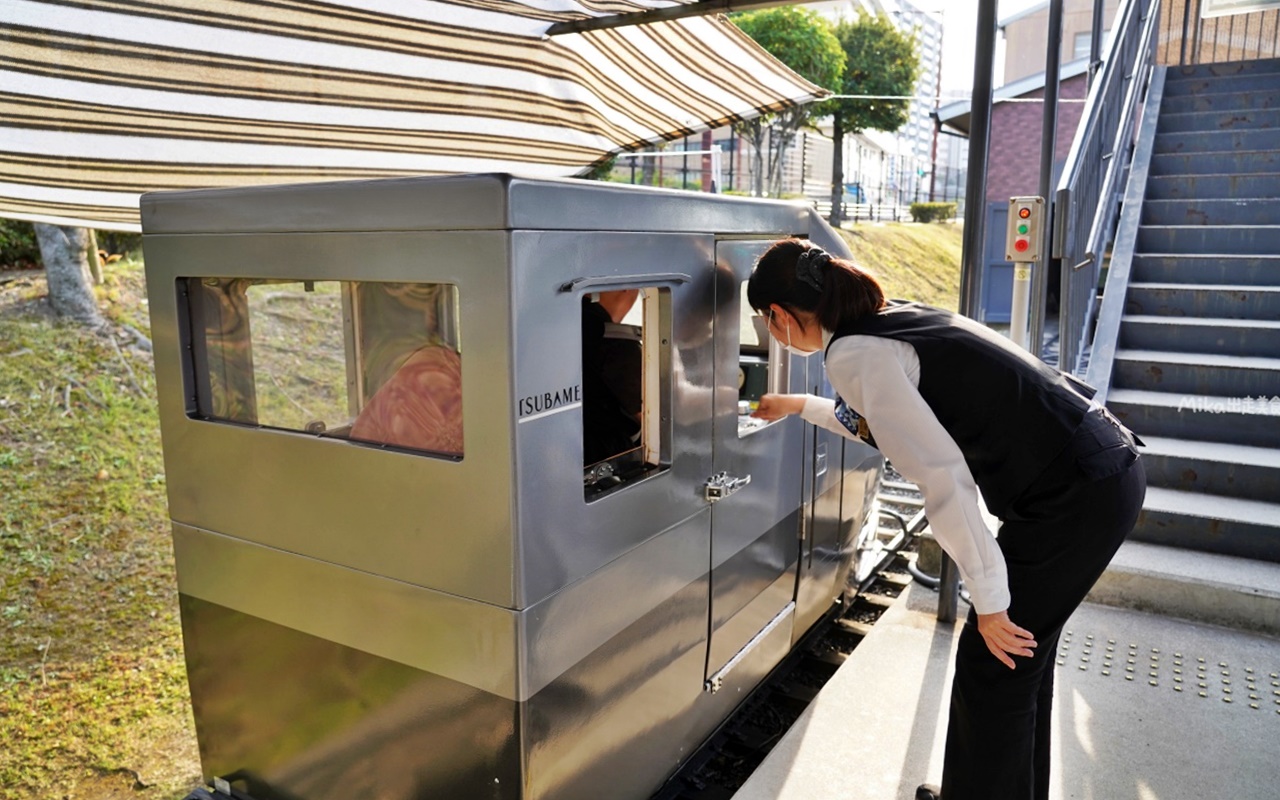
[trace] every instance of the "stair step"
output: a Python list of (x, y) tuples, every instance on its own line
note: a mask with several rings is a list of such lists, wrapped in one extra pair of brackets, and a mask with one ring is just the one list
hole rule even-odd
[(1261, 150), (1274, 149), (1277, 133), (1268, 129), (1259, 131), (1237, 131), (1210, 133), (1204, 132), (1169, 133), (1160, 133), (1156, 135), (1153, 150), (1153, 154), (1204, 152), (1218, 152), (1236, 150)]
[[(1198, 200), (1221, 199), (1280, 199), (1280, 173), (1237, 174), (1233, 173), (1213, 173), (1209, 174), (1167, 175), (1149, 177), (1144, 197), (1157, 200), (1170, 199), (1194, 199)], [(1280, 145), (1280, 135), (1276, 142)]]
[(1129, 539), (1203, 551), (1280, 563), (1280, 504), (1238, 498), (1224, 497), (1150, 486), (1147, 493), (1143, 511)]
[(1126, 296), (1125, 311), (1130, 314), (1187, 317), (1204, 317), (1240, 319), (1280, 320), (1280, 286), (1131, 282)]
[[(1135, 250), (1139, 252), (1185, 252), (1189, 253), (1204, 252), (1245, 255), (1272, 255), (1280, 252), (1280, 225), (1144, 225), (1139, 228)], [(1277, 176), (1277, 186), (1280, 187), (1280, 176)]]
[(1153, 156), (1149, 168), (1149, 176), (1183, 176), (1195, 174), (1268, 174), (1280, 172), (1280, 153), (1275, 150), (1250, 150), (1246, 151), (1229, 151), (1209, 153), (1167, 153)]
[(1246, 73), (1206, 77), (1180, 77), (1166, 81), (1164, 92), (1165, 96), (1182, 96), (1201, 93), (1213, 93), (1225, 91), (1257, 91), (1262, 92), (1275, 91), (1277, 87), (1277, 75), (1267, 72)]
[(1152, 350), (1120, 349), (1115, 352), (1113, 387), (1204, 395), (1245, 397), (1280, 394), (1280, 359), (1274, 358), (1198, 353), (1180, 353)]
[(1160, 113), (1157, 125), (1157, 133), (1238, 131), (1255, 130), (1269, 130), (1280, 127), (1280, 107), (1270, 109), (1258, 109), (1218, 110), (1175, 113)]
[[(1204, 254), (1147, 253), (1135, 255), (1132, 264), (1132, 279), (1136, 281), (1219, 284), (1280, 285), (1280, 255), (1263, 255), (1245, 256), (1221, 254)], [(1151, 202), (1145, 200), (1144, 207)]]
[(1280, 94), (1259, 92), (1228, 91), (1213, 93), (1202, 93), (1173, 97), (1166, 94), (1161, 101), (1160, 113), (1183, 113), (1199, 111), (1280, 108)]
[(1268, 58), (1183, 66), (1170, 66), (1167, 71), (1166, 82), (1243, 75), (1280, 73), (1280, 58)]
[[(1263, 225), (1280, 221), (1280, 199), (1262, 200), (1214, 200), (1173, 199), (1169, 200), (1144, 200), (1142, 211), (1142, 223), (1146, 225)], [(1280, 152), (1276, 162), (1280, 167)]]
[(1280, 564), (1225, 555), (1199, 552), (1130, 540), (1122, 545), (1105, 572), (1089, 594), (1089, 601), (1153, 612), (1163, 615), (1280, 636)]
[[(1280, 498), (1280, 450), (1234, 444), (1149, 436), (1144, 438), (1145, 445), (1142, 449), (1142, 458), (1148, 478), (1148, 485), (1221, 496), (1234, 497), (1270, 502)], [(1275, 414), (1280, 415), (1280, 402), (1276, 402)]]
[(1248, 404), (1247, 398), (1188, 394), (1119, 388), (1109, 391), (1107, 405), (1118, 418), (1145, 440), (1146, 436), (1195, 439), (1273, 448), (1280, 446), (1280, 419), (1271, 413), (1270, 402)]
[(1205, 353), (1244, 356), (1270, 357), (1280, 352), (1280, 322), (1253, 320), (1150, 316), (1152, 315), (1122, 315), (1118, 347), (1126, 349)]

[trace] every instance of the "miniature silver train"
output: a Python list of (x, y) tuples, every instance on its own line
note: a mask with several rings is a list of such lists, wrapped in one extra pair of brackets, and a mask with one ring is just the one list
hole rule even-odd
[[(765, 336), (742, 297), (754, 260), (776, 237), (798, 235), (845, 253), (836, 234), (804, 206), (590, 182), (481, 175), (149, 194), (142, 201), (149, 300), (187, 664), (203, 772), (254, 800), (364, 798), (643, 798), (652, 794), (841, 595), (859, 539), (869, 527), (883, 462), (876, 451), (793, 418), (765, 425), (748, 414), (763, 391), (823, 391), (821, 359), (792, 357)], [(632, 432), (627, 446), (586, 459), (594, 434), (586, 423), (600, 397), (583, 355), (591, 300), (626, 290), (638, 299), (623, 318), (605, 324), (629, 333)]]

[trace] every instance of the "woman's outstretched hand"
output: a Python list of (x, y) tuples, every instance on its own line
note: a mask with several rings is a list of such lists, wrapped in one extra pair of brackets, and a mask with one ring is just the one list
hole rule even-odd
[(978, 629), (991, 653), (1011, 670), (1016, 667), (1011, 655), (1030, 657), (1034, 655), (1033, 649), (1037, 646), (1032, 633), (1012, 623), (1005, 610), (992, 614), (978, 614)]
[(792, 414), (798, 414), (803, 410), (806, 398), (804, 395), (778, 394), (766, 394), (761, 397), (757, 410), (750, 416), (768, 421), (778, 420)]

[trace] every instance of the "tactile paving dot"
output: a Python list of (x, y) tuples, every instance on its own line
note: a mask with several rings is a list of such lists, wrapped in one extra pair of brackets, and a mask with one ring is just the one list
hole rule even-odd
[[(1211, 659), (1160, 647), (1153, 647), (1140, 643), (1128, 643), (1128, 651), (1120, 650), (1123, 662), (1116, 656), (1116, 640), (1081, 632), (1082, 647), (1075, 651), (1079, 656), (1076, 660), (1078, 672), (1090, 672), (1089, 665), (1094, 662), (1092, 647), (1094, 642), (1106, 643), (1097, 671), (1103, 677), (1111, 677), (1113, 670), (1123, 666), (1124, 681), (1135, 684), (1140, 675), (1151, 688), (1161, 688), (1162, 684), (1179, 693), (1195, 692), (1201, 699), (1210, 699), (1210, 693), (1227, 705), (1256, 711), (1261, 709), (1262, 699), (1256, 681), (1268, 674), (1272, 675), (1271, 690), (1276, 712), (1280, 716), (1280, 680), (1279, 673), (1267, 673), (1251, 667), (1237, 666), (1235, 671), (1243, 676), (1238, 704), (1235, 696), (1231, 666), (1228, 660)], [(1057, 654), (1056, 664), (1063, 665), (1072, 654), (1070, 632), (1064, 635)], [(1160, 681), (1161, 656), (1170, 656), (1174, 661), (1169, 665), (1171, 681)], [(1191, 674), (1195, 675), (1197, 688), (1191, 688)], [(1218, 672), (1211, 677), (1207, 672), (1212, 666)], [(1147, 660), (1138, 663), (1144, 652)], [(1189, 668), (1194, 665), (1195, 673)]]

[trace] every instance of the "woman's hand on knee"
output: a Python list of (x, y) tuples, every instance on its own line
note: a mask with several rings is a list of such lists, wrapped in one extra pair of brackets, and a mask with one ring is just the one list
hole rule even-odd
[(765, 394), (760, 400), (757, 410), (751, 416), (769, 421), (781, 419), (789, 415), (801, 413), (804, 408), (806, 396), (802, 394)]
[(1009, 618), (1007, 611), (1001, 611), (993, 614), (978, 614), (978, 629), (988, 648), (996, 658), (1012, 670), (1016, 667), (1011, 655), (1031, 657), (1037, 644), (1032, 633), (1014, 624)]

